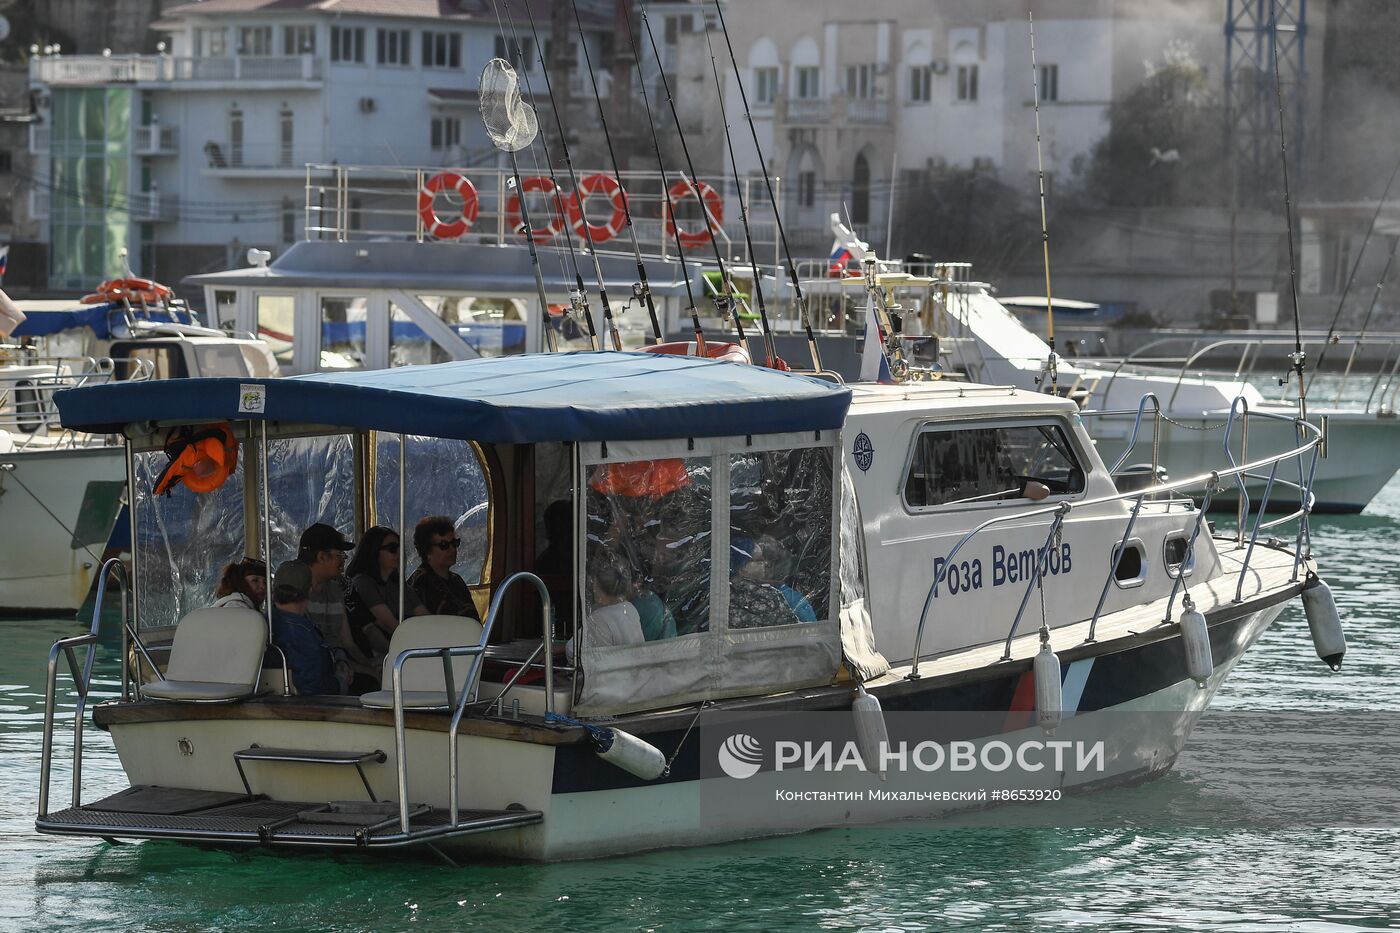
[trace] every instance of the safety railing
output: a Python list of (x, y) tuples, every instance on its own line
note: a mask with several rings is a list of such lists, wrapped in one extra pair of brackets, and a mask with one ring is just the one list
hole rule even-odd
[(25, 450), (40, 436), (50, 437), (47, 446), (82, 446), (86, 441), (71, 431), (64, 430), (56, 441), (47, 433), (59, 425), (59, 413), (53, 397), (56, 392), (68, 389), (108, 383), (117, 379), (118, 366), (124, 367), (125, 379), (138, 382), (154, 376), (154, 365), (149, 359), (79, 358), (47, 358), (15, 364), (9, 373), (0, 368), (0, 429), (10, 433), (17, 450)]
[[(407, 649), (397, 655), (391, 668), (400, 832), (406, 835), (410, 832), (410, 808), (408, 802), (408, 769), (402, 672), (405, 662), (416, 659), (440, 658), (443, 665), (446, 697), (452, 701), (453, 714), (448, 733), (450, 827), (456, 827), (459, 822), (457, 733), (468, 705), (476, 701), (485, 651), (505, 597), (516, 583), (530, 581), (538, 590), (542, 604), (542, 642), (552, 644), (552, 606), (546, 587), (538, 577), (528, 572), (519, 572), (510, 576), (497, 588), (490, 605), (478, 644), (469, 646), (425, 647)], [(455, 684), (451, 660), (456, 657), (472, 657), (466, 680), (458, 691)], [(551, 651), (545, 651), (546, 675), (545, 707), (547, 713), (552, 711), (553, 673)]]
[[(57, 640), (50, 650), (46, 675), (38, 812), (40, 818), (47, 816), (53, 752), (53, 737), (57, 698), (58, 663), (60, 656), (65, 657), (77, 694), (74, 715), (74, 727), (71, 807), (81, 807), (81, 783), (83, 752), (83, 731), (101, 620), (109, 579), (116, 579), (119, 589), (122, 628), (126, 627), (129, 582), (126, 567), (119, 558), (110, 558), (101, 565), (90, 628), (87, 633)], [(88, 648), (82, 664), (78, 663), (75, 650), (82, 647)]]
[[(1107, 577), (1097, 605), (1090, 619), (1086, 643), (1092, 642), (1119, 559), (1126, 548), (1145, 501), (1202, 487), (1206, 490), (1168, 604), (1168, 614), (1192, 562), (1197, 535), (1211, 501), (1225, 479), (1234, 477), (1241, 486), (1247, 478), (1268, 481), (1238, 576), (1235, 601), (1242, 601), (1243, 585), (1259, 532), (1297, 519), (1299, 524), (1294, 551), (1292, 579), (1296, 581), (1305, 555), (1310, 548), (1309, 513), (1313, 504), (1311, 485), (1324, 430), (1303, 420), (1270, 412), (1249, 412), (1245, 406), (1232, 408), (1226, 424), (1227, 431), (1237, 419), (1259, 418), (1293, 424), (1297, 446), (1286, 451), (1245, 463), (1232, 463), (1227, 469), (1206, 472), (1177, 480), (1152, 484), (1140, 490), (1021, 510), (1017, 509), (984, 521), (963, 535), (938, 564), (923, 604), (915, 636), (909, 679), (918, 679), (922, 641), (932, 603), (957, 555), (971, 540), (991, 528), (1042, 518), (1051, 518), (1046, 544), (1037, 553), (1029, 583), (1008, 632), (1003, 660), (1009, 659), (1013, 641), (1032, 592), (1046, 574), (1052, 542), (1071, 513), (1115, 502), (1132, 502), (1124, 532), (1111, 552)], [(1299, 503), (1297, 509), (1266, 522), (1265, 517), (1274, 486), (1291, 484), (1277, 478), (1277, 465), (1297, 458)], [(1139, 423), (1146, 406), (1146, 398), (1138, 407)], [(1311, 464), (1304, 467), (1304, 457), (1311, 454)], [(1257, 471), (1271, 467), (1267, 477)]]
[[(1147, 368), (1175, 374), (1175, 382), (1165, 407), (1170, 411), (1183, 385), (1195, 378), (1220, 379), (1223, 371), (1217, 368), (1207, 370), (1206, 365), (1237, 354), (1231, 376), (1235, 381), (1248, 381), (1255, 377), (1265, 350), (1271, 348), (1292, 351), (1295, 345), (1293, 337), (1227, 337), (1203, 343), (1193, 339), (1186, 354), (1161, 354), (1160, 348), (1182, 343), (1190, 338), (1172, 336), (1150, 341), (1122, 358), (1094, 358), (1095, 366), (1111, 367), (1107, 385), (1110, 393), (1120, 372), (1135, 373)], [(1393, 411), (1400, 388), (1400, 340), (1365, 339), (1363, 334), (1336, 337), (1333, 343), (1351, 343), (1346, 364), (1340, 372), (1322, 374), (1336, 379), (1336, 387), (1330, 387), (1333, 404), (1342, 403), (1349, 390), (1358, 387), (1368, 390), (1365, 411)], [(1374, 371), (1354, 371), (1362, 346), (1373, 354), (1379, 349), (1379, 361)], [(1280, 401), (1297, 400), (1297, 380), (1283, 379)], [(1304, 338), (1302, 342), (1305, 353), (1310, 347), (1321, 348), (1327, 344), (1324, 338)], [(1287, 361), (1281, 354), (1266, 360), (1282, 367)]]

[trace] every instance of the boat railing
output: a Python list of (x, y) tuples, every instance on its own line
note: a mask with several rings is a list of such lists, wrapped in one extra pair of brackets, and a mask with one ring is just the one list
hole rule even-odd
[[(1202, 343), (1199, 339), (1191, 340), (1189, 350), (1184, 354), (1155, 353), (1161, 348), (1181, 343), (1191, 338), (1172, 336), (1150, 341), (1122, 358), (1093, 358), (1096, 366), (1111, 367), (1105, 398), (1110, 394), (1120, 372), (1152, 368), (1174, 373), (1176, 378), (1166, 406), (1170, 411), (1183, 384), (1194, 378), (1221, 378), (1222, 370), (1207, 371), (1204, 361), (1238, 351), (1231, 379), (1248, 382), (1254, 376), (1265, 348), (1285, 348), (1291, 351), (1295, 345), (1294, 338), (1281, 335), (1277, 337), (1226, 337)], [(1333, 404), (1341, 403), (1349, 387), (1360, 385), (1369, 387), (1365, 410), (1369, 412), (1379, 399), (1376, 411), (1393, 411), (1400, 386), (1400, 342), (1393, 338), (1382, 342), (1359, 335), (1338, 337), (1332, 343), (1351, 343), (1351, 349), (1343, 369), (1335, 374), (1337, 383), (1330, 397)], [(1354, 372), (1363, 339), (1370, 350), (1381, 349), (1380, 361), (1374, 371)], [(1297, 381), (1284, 378), (1281, 382), (1280, 402), (1297, 400)], [(1309, 346), (1324, 347), (1328, 344), (1323, 338), (1305, 339), (1301, 342), (1306, 353)], [(1309, 379), (1309, 386), (1317, 375), (1315, 371)]]
[[(1046, 542), (1037, 553), (1030, 580), (1008, 632), (1003, 660), (1009, 660), (1011, 645), (1033, 592), (1045, 574), (1051, 545), (1062, 532), (1064, 520), (1074, 512), (1117, 502), (1132, 503), (1122, 535), (1111, 551), (1108, 572), (1098, 603), (1090, 620), (1086, 643), (1092, 642), (1121, 555), (1127, 547), (1144, 502), (1203, 489), (1203, 500), (1198, 507), (1187, 500), (1187, 508), (1197, 508), (1197, 518), (1168, 601), (1166, 623), (1179, 590), (1185, 586), (1186, 568), (1192, 565), (1198, 533), (1212, 498), (1220, 491), (1224, 480), (1233, 478), (1242, 489), (1245, 479), (1268, 480), (1247, 546), (1238, 534), (1236, 547), (1246, 546), (1246, 553), (1238, 573), (1235, 602), (1242, 601), (1243, 584), (1259, 533), (1296, 519), (1299, 525), (1295, 542), (1292, 580), (1297, 581), (1304, 557), (1311, 545), (1308, 519), (1313, 503), (1311, 485), (1325, 434), (1323, 429), (1305, 421), (1278, 413), (1249, 411), (1247, 406), (1233, 406), (1226, 423), (1228, 439), (1235, 420), (1263, 419), (1293, 424), (1297, 446), (1259, 459), (1238, 463), (1230, 456), (1228, 468), (1205, 472), (1181, 479), (1154, 483), (1141, 489), (1072, 502), (1066, 501), (1026, 510), (1017, 510), (985, 520), (961, 536), (941, 562), (935, 562), (935, 572), (923, 604), (915, 636), (909, 680), (919, 678), (922, 640), (932, 603), (957, 555), (970, 541), (989, 529), (1039, 519), (1050, 519)], [(1278, 518), (1264, 521), (1275, 486), (1295, 487), (1300, 498), (1297, 508)], [(1299, 478), (1297, 485), (1277, 478), (1278, 464), (1296, 460)], [(1146, 398), (1137, 408), (1139, 424), (1147, 405)], [(1258, 471), (1268, 467), (1267, 476)], [(1164, 503), (1170, 508), (1175, 500)]]
[[(45, 358), (35, 362), (54, 371), (6, 374), (0, 369), (0, 429), (9, 432), (14, 439), (16, 449), (23, 450), (30, 446), (36, 437), (59, 425), (59, 413), (53, 397), (57, 391), (107, 383), (116, 380), (119, 365), (125, 367), (126, 381), (142, 381), (154, 377), (154, 364), (150, 360), (136, 358)], [(78, 440), (74, 432), (65, 429), (54, 446), (78, 446)]]
[[(54, 724), (57, 701), (57, 685), (60, 655), (65, 658), (77, 693), (74, 716), (71, 807), (81, 807), (81, 783), (83, 752), (83, 732), (101, 621), (109, 580), (115, 579), (119, 588), (122, 628), (126, 627), (129, 580), (126, 565), (118, 558), (110, 558), (101, 565), (93, 608), (91, 625), (87, 633), (57, 640), (51, 648), (48, 658), (42, 740), (38, 814), (41, 819), (48, 814), (48, 802), (53, 753)], [(79, 664), (74, 650), (87, 647), (83, 662)], [(125, 659), (123, 659), (123, 676), (125, 680)]]
[[(453, 714), (448, 733), (448, 772), (451, 827), (459, 824), (457, 733), (466, 709), (477, 697), (485, 651), (505, 597), (515, 584), (529, 580), (538, 590), (542, 604), (542, 643), (552, 644), (552, 608), (547, 589), (539, 577), (527, 572), (517, 572), (504, 580), (494, 593), (477, 645), (408, 648), (396, 656), (391, 671), (400, 829), (406, 835), (410, 830), (410, 809), (407, 796), (408, 776), (403, 676), (403, 667), (408, 660), (439, 658), (443, 665), (446, 696), (452, 700)], [(451, 663), (455, 657), (470, 657), (472, 661), (465, 682), (457, 690)], [(546, 675), (545, 707), (547, 713), (552, 711), (553, 673), (551, 651), (545, 651)]]
[[(308, 163), (305, 167), (305, 241), (451, 241), (522, 246), (520, 197), (512, 170), (499, 165), (397, 166)], [(563, 248), (565, 237), (583, 238), (582, 214), (593, 224), (594, 245), (599, 253), (632, 257), (630, 235), (609, 220), (609, 212), (621, 209), (621, 199), (610, 195), (615, 181), (625, 194), (642, 254), (674, 261), (676, 240), (670, 231), (668, 201), (674, 201), (686, 255), (699, 259), (712, 252), (701, 204), (710, 216), (722, 256), (747, 270), (752, 258), (736, 211), (726, 216), (724, 202), (734, 192), (733, 183), (718, 176), (699, 178), (691, 188), (684, 176), (651, 171), (580, 171), (580, 184), (590, 189), (580, 209), (568, 175), (558, 176), (559, 191), (548, 176), (523, 178), (538, 248)], [(739, 190), (750, 209), (749, 226), (753, 233), (753, 260), (764, 266), (778, 266), (780, 246), (772, 208), (762, 182), (744, 177)], [(599, 174), (607, 181), (588, 181)]]

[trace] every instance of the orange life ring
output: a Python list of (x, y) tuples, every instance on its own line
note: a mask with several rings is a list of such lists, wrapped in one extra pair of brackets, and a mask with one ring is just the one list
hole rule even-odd
[[(454, 239), (463, 236), (476, 221), (479, 211), (479, 200), (476, 188), (465, 176), (455, 172), (443, 172), (435, 175), (427, 181), (418, 194), (418, 214), (427, 232), (437, 239)], [(450, 222), (444, 222), (435, 212), (434, 205), (436, 194), (445, 189), (452, 189), (463, 199), (459, 218)]]
[[(691, 183), (683, 179), (674, 183), (668, 190), (668, 196), (665, 209), (666, 216), (665, 231), (667, 237), (676, 237), (684, 248), (695, 249), (703, 246), (710, 240), (710, 230), (708, 222), (701, 231), (689, 231), (678, 228), (675, 216), (675, 204), (686, 197), (692, 195)], [(716, 190), (704, 181), (698, 181), (695, 186), (706, 211), (717, 227), (723, 223), (723, 200)]]
[(519, 192), (512, 194), (506, 202), (507, 223), (510, 230), (525, 237), (527, 232), (524, 227), (521, 206), (521, 197), (530, 192), (539, 192), (548, 196), (549, 208), (549, 221), (545, 226), (528, 229), (529, 238), (536, 243), (546, 243), (565, 230), (566, 224), (565, 216), (568, 211), (558, 187), (551, 178), (544, 176), (529, 176), (522, 179)]
[[(587, 234), (593, 244), (604, 243), (616, 237), (624, 227), (627, 217), (626, 193), (615, 177), (601, 173), (595, 173), (580, 180), (577, 191), (567, 203), (570, 226), (578, 236), (584, 237), (586, 224)], [(583, 206), (590, 196), (600, 191), (606, 195), (613, 211), (605, 224), (596, 224), (587, 221)]]
[(220, 488), (237, 467), (238, 444), (229, 423), (222, 423), (197, 431), (192, 428), (177, 428), (167, 440), (165, 451), (170, 460), (155, 483), (154, 495), (167, 494), (176, 483), (182, 483), (195, 493), (206, 493)]
[(92, 304), (113, 301), (130, 301), (136, 303), (159, 304), (173, 297), (173, 290), (169, 287), (149, 279), (133, 277), (106, 280), (98, 286), (95, 294), (84, 297), (83, 302)]
[(670, 493), (689, 486), (692, 481), (683, 461), (678, 458), (664, 458), (655, 460), (647, 460), (608, 464), (595, 467), (590, 482), (590, 488), (599, 493), (634, 498), (658, 499)]
[(752, 362), (750, 355), (745, 347), (738, 343), (720, 342), (706, 342), (702, 353), (697, 351), (696, 343), (682, 341), (645, 346), (639, 349), (644, 352), (672, 355), (701, 356), (711, 359), (748, 364)]

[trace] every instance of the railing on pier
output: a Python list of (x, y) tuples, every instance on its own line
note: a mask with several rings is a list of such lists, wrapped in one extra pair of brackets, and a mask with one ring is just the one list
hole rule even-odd
[[(1031, 596), (1045, 574), (1051, 545), (1071, 513), (1113, 502), (1132, 502), (1123, 532), (1111, 552), (1107, 574), (1096, 608), (1090, 619), (1085, 643), (1092, 643), (1121, 554), (1126, 550), (1144, 502), (1156, 500), (1183, 501), (1198, 510), (1181, 567), (1192, 564), (1197, 538), (1212, 499), (1232, 480), (1242, 500), (1235, 548), (1245, 550), (1236, 585), (1235, 602), (1242, 602), (1244, 582), (1260, 532), (1297, 520), (1292, 579), (1296, 582), (1306, 554), (1311, 550), (1309, 514), (1313, 505), (1311, 486), (1326, 430), (1300, 419), (1269, 412), (1250, 412), (1246, 403), (1233, 405), (1226, 423), (1223, 448), (1230, 467), (1168, 482), (1155, 482), (1142, 489), (1073, 502), (1066, 501), (1027, 510), (1015, 510), (986, 520), (962, 536), (937, 566), (922, 609), (914, 641), (910, 679), (919, 678), (921, 644), (932, 603), (954, 559), (969, 542), (988, 529), (1038, 518), (1049, 519), (1048, 532), (1005, 640), (1003, 660), (1009, 660), (1013, 643)], [(1248, 460), (1247, 426), (1251, 418), (1287, 423), (1293, 425), (1297, 447), (1252, 461)], [(1298, 494), (1298, 506), (1283, 516), (1264, 521), (1274, 489), (1279, 486), (1292, 487)], [(1138, 404), (1131, 442), (1114, 467), (1126, 462), (1135, 447), (1150, 399), (1154, 420), (1162, 419), (1160, 403), (1149, 394)], [(1249, 479), (1267, 483), (1247, 542), (1245, 535), (1249, 507), (1245, 485)], [(1185, 585), (1185, 571), (1176, 576), (1162, 623), (1169, 623), (1177, 594)], [(1296, 460), (1298, 483), (1279, 478), (1278, 465)], [(1240, 458), (1237, 462), (1230, 444), (1237, 421), (1242, 431)], [(1178, 496), (1193, 489), (1203, 489), (1203, 500), (1198, 506)], [(1154, 479), (1158, 429), (1153, 426)], [(1098, 413), (1106, 415), (1130, 415), (1130, 411)]]

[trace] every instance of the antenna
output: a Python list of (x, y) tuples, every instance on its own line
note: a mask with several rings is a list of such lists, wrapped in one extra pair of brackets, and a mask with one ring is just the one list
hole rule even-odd
[[(653, 344), (662, 343), (661, 329), (656, 313), (640, 250), (637, 234), (631, 215), (628, 196), (623, 191), (622, 198), (624, 221), (632, 242), (639, 279), (633, 294), (643, 300), (648, 312), (653, 332)], [(621, 185), (621, 172), (608, 128), (595, 74), (593, 70), (577, 2), (571, 2), (579, 36), (579, 41), (597, 104), (600, 122), (615, 176)], [(584, 215), (581, 198), (579, 204), (580, 216)], [(618, 342), (614, 327), (614, 342)], [(585, 216), (584, 225), (587, 230), (587, 220)], [(621, 350), (620, 343), (616, 348)]]
[(784, 252), (790, 282), (793, 288), (809, 349), (814, 371), (822, 371), (820, 352), (811, 327), (807, 304), (802, 292), (791, 251), (789, 247), (782, 218), (755, 127), (742, 78), (720, 3), (716, 0), (715, 7), (729, 53), (746, 118), (759, 159), (770, 203), (773, 209), (777, 228)]
[[(656, 130), (654, 118), (650, 109), (645, 77), (641, 69), (640, 56), (631, 22), (630, 11), (626, 11), (623, 21), (626, 29), (638, 80), (661, 182), (662, 197), (669, 199), (669, 184)], [(699, 356), (705, 356), (705, 344), (703, 330), (699, 319), (683, 249), (678, 225), (672, 223), (672, 231), (681, 268), (681, 276), (686, 288), (688, 307), (696, 340), (696, 351)]]
[(710, 55), (722, 122), (740, 209), (740, 215), (754, 279), (754, 292), (758, 306), (765, 350), (769, 368), (777, 368), (779, 364), (775, 349), (761, 284), (761, 275), (752, 239), (749, 221), (727, 116), (723, 100), (723, 92), (709, 29), (705, 29), (705, 36)]
[[(689, 177), (682, 173), (681, 178), (687, 185), (700, 207), (710, 241), (713, 248), (724, 291), (722, 295), (715, 295), (712, 299), (721, 318), (733, 317), (739, 341), (747, 348), (747, 341), (739, 315), (735, 311), (731, 278), (721, 255), (714, 229), (714, 222), (697, 185), (698, 177), (679, 118), (674, 99), (645, 6), (639, 1), (638, 6), (658, 70), (689, 173)], [(675, 225), (675, 204), (670, 201), (669, 190), (666, 195), (667, 204), (671, 214), (673, 227)]]
[(1053, 302), (1051, 292), (1050, 263), (1048, 248), (1049, 241), (1046, 205), (1045, 178), (1042, 153), (1038, 83), (1038, 69), (1035, 50), (1033, 14), (1028, 12), (1032, 72), (1036, 146), (1043, 260), (1046, 295), (1047, 335), (1050, 351), (1046, 364), (1051, 380), (1051, 393), (1058, 396), (1058, 358), (1055, 348), (1054, 333)]
[(1279, 66), (1277, 33), (1278, 29), (1276, 0), (1270, 0), (1271, 25), (1274, 33), (1273, 42), (1274, 80), (1279, 118), (1280, 146), (1290, 273), (1290, 284), (1294, 315), (1295, 349), (1289, 358), (1299, 381), (1299, 400), (1300, 418), (1307, 420), (1306, 386), (1304, 377), (1305, 355), (1301, 341), (1300, 314), (1297, 287), (1297, 266), (1294, 241), (1283, 104)]

